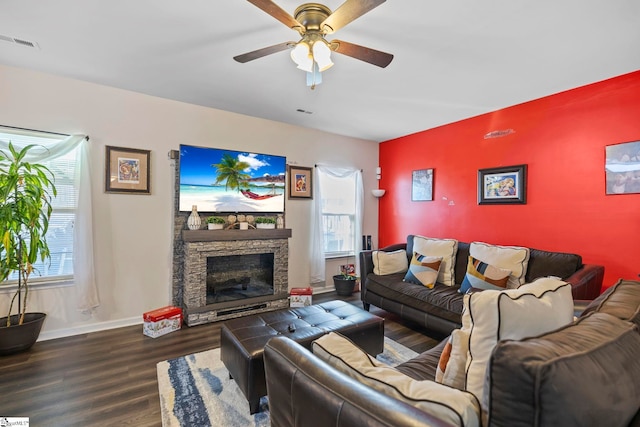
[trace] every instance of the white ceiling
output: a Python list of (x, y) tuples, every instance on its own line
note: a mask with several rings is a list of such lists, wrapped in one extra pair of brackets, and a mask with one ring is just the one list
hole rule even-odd
[[(40, 71), (162, 97), (374, 141), (384, 141), (640, 69), (640, 0), (390, 0), (326, 38), (337, 38), (394, 54), (394, 61), (384, 69), (334, 53), (335, 66), (322, 74), (324, 82), (312, 91), (305, 84), (305, 73), (297, 69), (285, 51), (244, 64), (233, 61), (233, 56), (278, 43), (297, 40), (299, 35), (245, 0), (55, 0), (1, 0), (0, 5), (0, 35), (37, 42), (39, 50), (0, 40), (0, 63)], [(277, 4), (291, 14), (304, 0), (275, 0)], [(334, 11), (343, 0), (324, 0), (324, 4)], [(297, 108), (313, 113), (300, 113)]]

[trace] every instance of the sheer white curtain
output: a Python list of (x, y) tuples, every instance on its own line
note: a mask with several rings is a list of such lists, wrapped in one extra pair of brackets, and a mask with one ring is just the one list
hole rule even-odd
[(324, 238), (322, 207), (322, 198), (323, 190), (320, 184), (320, 174), (326, 174), (334, 177), (341, 178), (354, 177), (356, 184), (355, 194), (356, 198), (355, 203), (354, 237), (353, 246), (355, 253), (355, 263), (356, 271), (359, 271), (359, 257), (358, 255), (362, 248), (361, 241), (364, 206), (364, 194), (362, 176), (361, 170), (357, 169), (338, 167), (333, 167), (322, 165), (316, 165), (314, 173), (314, 193), (311, 236), (310, 240), (311, 246), (310, 250), (311, 256), (310, 281), (313, 283), (325, 282), (325, 271)]
[[(85, 313), (99, 306), (99, 301), (94, 271), (92, 214), (91, 193), (91, 183), (90, 164), (88, 152), (88, 143), (86, 135), (76, 134), (57, 141), (52, 140), (46, 147), (35, 145), (24, 159), (30, 162), (46, 162), (62, 156), (79, 147), (80, 150), (76, 159), (75, 186), (78, 190), (77, 206), (73, 231), (73, 239), (74, 245), (73, 256), (74, 281), (77, 292), (77, 308)], [(28, 144), (17, 141), (11, 141), (15, 148), (20, 149)], [(0, 140), (0, 148), (8, 150), (8, 142)]]

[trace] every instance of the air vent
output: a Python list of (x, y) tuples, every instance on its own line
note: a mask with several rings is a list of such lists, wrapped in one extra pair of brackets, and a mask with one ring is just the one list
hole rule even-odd
[(19, 45), (32, 48), (40, 49), (40, 48), (37, 42), (30, 41), (22, 39), (12, 37), (0, 34), (0, 40)]

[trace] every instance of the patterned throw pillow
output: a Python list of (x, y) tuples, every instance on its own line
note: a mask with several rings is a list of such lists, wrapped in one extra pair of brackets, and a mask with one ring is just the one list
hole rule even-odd
[(412, 259), (407, 272), (403, 280), (403, 281), (420, 285), (422, 285), (430, 289), (434, 287), (434, 285), (437, 280), (440, 267), (442, 261), (442, 257), (432, 257), (423, 255), (417, 252), (414, 252)]
[(456, 256), (458, 249), (458, 241), (454, 239), (438, 239), (415, 235), (413, 239), (413, 251), (430, 256), (442, 257), (442, 265), (439, 272), (438, 282), (448, 286), (455, 286), (455, 272)]
[(510, 270), (511, 274), (507, 283), (507, 288), (515, 289), (524, 284), (530, 256), (530, 249), (525, 247), (493, 245), (481, 242), (471, 242), (469, 249), (469, 254), (474, 257), (497, 267)]
[(435, 380), (440, 383), (456, 388), (464, 391), (466, 375), (465, 371), (466, 367), (467, 354), (469, 349), (469, 334), (468, 330), (456, 329), (451, 332), (450, 338), (442, 353), (436, 373)]
[(466, 293), (472, 288), (480, 289), (487, 290), (485, 289), (501, 290), (506, 288), (511, 272), (510, 270), (502, 269), (483, 262), (469, 255), (466, 275), (459, 290), (460, 293)]

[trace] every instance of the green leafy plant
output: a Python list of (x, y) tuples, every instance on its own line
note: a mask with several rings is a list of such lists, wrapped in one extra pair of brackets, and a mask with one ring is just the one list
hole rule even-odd
[(257, 217), (255, 220), (256, 224), (276, 224), (276, 218), (274, 217)]
[(44, 261), (50, 259), (50, 251), (45, 237), (52, 211), (51, 200), (57, 195), (53, 175), (50, 170), (41, 164), (28, 162), (23, 159), (34, 145), (28, 145), (18, 152), (10, 142), (7, 151), (0, 149), (0, 282), (5, 282), (12, 273), (18, 272), (18, 288), (11, 298), (6, 327), (11, 326), (11, 315), (16, 301), (18, 306), (19, 324), (23, 323), (27, 307), (29, 277), (34, 271), (33, 264), (39, 260)]
[(225, 223), (225, 219), (220, 217), (210, 216), (207, 219), (207, 223), (218, 224), (223, 224)]

